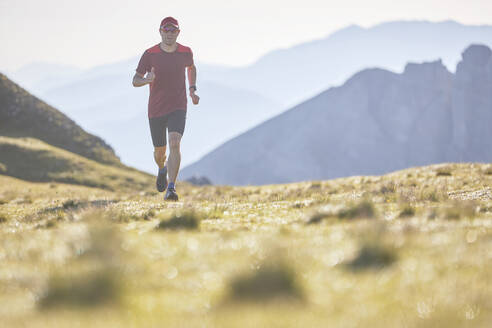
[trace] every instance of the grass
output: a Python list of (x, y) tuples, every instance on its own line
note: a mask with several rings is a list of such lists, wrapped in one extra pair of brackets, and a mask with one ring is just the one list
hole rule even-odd
[(5, 171), (3, 174), (34, 182), (58, 182), (83, 185), (103, 189), (112, 190), (150, 189), (153, 185), (153, 177), (145, 173), (116, 166), (102, 164), (65, 150), (47, 144), (39, 140), (30, 138), (13, 138), (0, 136), (0, 151), (2, 155), (0, 162)]
[[(492, 320), (492, 260), (489, 254), (492, 237), (492, 175), (484, 174), (490, 164), (448, 163), (432, 166), (411, 168), (381, 176), (358, 176), (322, 181), (309, 181), (290, 184), (240, 187), (222, 186), (195, 187), (178, 181), (179, 202), (163, 202), (162, 195), (139, 183), (134, 189), (115, 187), (126, 182), (124, 178), (108, 178), (104, 183), (115, 184), (113, 188), (99, 188), (57, 181), (31, 182), (0, 175), (0, 217), (6, 218), (0, 224), (0, 314), (6, 327), (158, 327), (324, 327), (328, 326), (425, 327), (486, 327)], [(438, 169), (448, 169), (451, 175), (437, 175)]]

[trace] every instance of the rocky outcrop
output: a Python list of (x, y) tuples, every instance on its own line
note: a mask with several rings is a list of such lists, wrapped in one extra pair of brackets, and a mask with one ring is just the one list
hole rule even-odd
[(457, 154), (457, 160), (462, 161), (479, 161), (483, 162), (492, 161), (492, 142), (491, 144), (492, 131), (491, 127), (492, 121), (492, 52), (490, 48), (482, 45), (472, 45), (465, 50), (462, 55), (462, 60), (457, 66), (452, 93), (453, 142), (454, 147), (453, 152)]
[(193, 176), (185, 180), (186, 181), (194, 185), (201, 186), (206, 185), (210, 185), (212, 184), (210, 180), (207, 177), (203, 176), (199, 177), (197, 176)]

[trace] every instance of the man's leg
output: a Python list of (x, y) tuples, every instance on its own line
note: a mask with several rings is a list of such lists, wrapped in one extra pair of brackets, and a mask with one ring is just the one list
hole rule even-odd
[(168, 184), (167, 179), (167, 167), (165, 166), (166, 154), (166, 130), (167, 116), (163, 116), (161, 117), (153, 118), (149, 118), (149, 122), (154, 149), (154, 159), (159, 168), (156, 180), (156, 187), (159, 192), (162, 192), (166, 190)]
[(166, 144), (165, 146), (159, 147), (154, 147), (154, 159), (160, 170), (161, 169), (164, 167), (164, 166), (166, 158)]
[(180, 142), (182, 135), (177, 132), (169, 132), (169, 142), (170, 152), (168, 162), (168, 166), (169, 178), (170, 182), (175, 183), (178, 175), (180, 164), (181, 159), (180, 148)]
[(169, 139), (169, 146), (170, 150), (168, 162), (169, 180), (170, 180), (167, 191), (165, 196), (165, 200), (172, 200), (177, 201), (179, 197), (178, 196), (175, 189), (175, 183), (178, 175), (180, 164), (181, 159), (180, 148), (180, 143), (184, 130), (186, 118), (186, 111), (182, 110), (176, 110), (170, 114), (168, 123)]

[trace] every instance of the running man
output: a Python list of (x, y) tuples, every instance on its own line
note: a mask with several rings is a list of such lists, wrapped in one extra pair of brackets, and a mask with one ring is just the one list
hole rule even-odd
[[(159, 44), (153, 46), (145, 51), (140, 59), (133, 80), (133, 87), (139, 87), (149, 84), (150, 92), (148, 106), (148, 115), (151, 134), (154, 147), (154, 159), (159, 168), (156, 181), (157, 191), (162, 192), (166, 190), (164, 199), (178, 201), (178, 196), (175, 189), (175, 185), (181, 161), (180, 143), (185, 127), (187, 104), (185, 78), (185, 69), (186, 67), (189, 85), (189, 94), (194, 105), (198, 104), (200, 98), (196, 94), (196, 70), (191, 49), (176, 42), (178, 36), (180, 32), (178, 21), (172, 17), (167, 17), (162, 20), (159, 30), (162, 40)], [(166, 163), (166, 148), (167, 144), (166, 133), (166, 127), (168, 131), (170, 151), (168, 160)], [(169, 171), (169, 185), (167, 176)]]

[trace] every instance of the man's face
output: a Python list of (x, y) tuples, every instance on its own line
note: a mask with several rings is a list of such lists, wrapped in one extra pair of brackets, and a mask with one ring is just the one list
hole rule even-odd
[(168, 45), (172, 45), (175, 43), (178, 36), (180, 32), (181, 31), (172, 25), (167, 25), (159, 29), (163, 42)]

